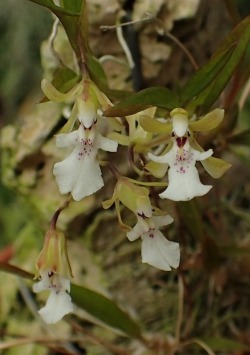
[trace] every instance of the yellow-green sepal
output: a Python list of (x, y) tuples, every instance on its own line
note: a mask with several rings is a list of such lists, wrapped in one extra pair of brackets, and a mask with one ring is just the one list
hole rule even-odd
[(209, 158), (203, 161), (201, 161), (202, 164), (205, 169), (212, 177), (217, 179), (221, 177), (230, 169), (232, 165), (221, 159), (213, 157), (209, 157)]
[(153, 176), (157, 178), (162, 178), (164, 177), (166, 173), (168, 168), (168, 164), (157, 163), (153, 161), (149, 161), (145, 166), (144, 169), (150, 173)]
[(222, 109), (217, 108), (207, 114), (200, 119), (196, 121), (189, 121), (189, 127), (192, 131), (197, 132), (208, 131), (214, 129), (220, 125), (223, 120), (224, 116), (224, 110)]
[(68, 120), (65, 125), (64, 125), (60, 131), (60, 134), (68, 133), (71, 132), (75, 124), (78, 114), (78, 109), (76, 104), (74, 104), (72, 109), (71, 114)]
[(65, 93), (63, 93), (56, 89), (52, 83), (45, 79), (43, 79), (41, 83), (41, 86), (42, 90), (47, 98), (52, 101), (55, 102), (60, 102), (69, 103), (73, 101), (74, 97), (76, 97), (81, 88), (79, 84), (73, 87), (69, 92)]
[[(209, 158), (202, 161), (201, 162), (201, 163), (206, 171), (208, 172), (208, 174), (217, 179), (221, 177), (231, 168), (231, 164), (230, 164), (219, 158), (211, 157), (209, 157)], [(194, 139), (192, 143), (192, 147), (195, 149), (196, 149), (201, 152), (204, 151), (200, 146), (195, 139)]]
[(165, 123), (145, 115), (142, 115), (140, 118), (140, 124), (143, 129), (148, 132), (155, 133), (168, 133), (170, 134), (172, 130), (172, 125), (169, 123)]
[(116, 132), (111, 132), (108, 134), (108, 138), (113, 140), (119, 143), (119, 145), (125, 146), (129, 146), (130, 142), (130, 141), (129, 137), (120, 133)]

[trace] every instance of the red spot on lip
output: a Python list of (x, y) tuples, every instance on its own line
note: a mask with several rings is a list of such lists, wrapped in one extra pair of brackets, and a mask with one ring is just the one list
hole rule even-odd
[(177, 137), (176, 140), (176, 142), (179, 148), (183, 147), (185, 144), (187, 140), (187, 137)]

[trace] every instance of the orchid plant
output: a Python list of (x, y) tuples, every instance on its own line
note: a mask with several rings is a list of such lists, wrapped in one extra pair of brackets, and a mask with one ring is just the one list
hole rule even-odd
[[(186, 234), (197, 235), (198, 245), (195, 266), (200, 265), (207, 244), (220, 255), (218, 246), (203, 229), (203, 218), (197, 206), (207, 203), (217, 191), (214, 179), (221, 179), (231, 166), (223, 153), (230, 142), (239, 139), (232, 134), (233, 119), (228, 120), (230, 99), (234, 97), (234, 105), (244, 79), (238, 65), (245, 62), (246, 49), (250, 40), (250, 19), (244, 20), (229, 34), (206, 65), (198, 69), (184, 85), (173, 86), (171, 90), (164, 86), (148, 87), (137, 92), (110, 87), (102, 65), (106, 58), (97, 59), (90, 48), (86, 1), (75, 1), (30, 0), (49, 9), (57, 18), (49, 42), (50, 49), (56, 63), (56, 70), (40, 83), (44, 96), (39, 105), (50, 101), (57, 108), (58, 117), (48, 137), (51, 146), (46, 147), (50, 162), (49, 169), (59, 201), (66, 201), (52, 216), (50, 227), (45, 234), (43, 247), (35, 263), (36, 272), (33, 293), (49, 292), (46, 304), (38, 312), (45, 323), (52, 324), (59, 322), (65, 316), (75, 312), (79, 304), (91, 315), (107, 325), (135, 338), (150, 351), (154, 350), (174, 354), (190, 343), (181, 341), (182, 314), (178, 315), (175, 340), (164, 340), (162, 347), (157, 347), (154, 342), (143, 336), (140, 327), (111, 300), (91, 290), (71, 283), (73, 276), (67, 248), (66, 232), (69, 219), (65, 218), (59, 229), (57, 219), (65, 209), (71, 211), (73, 205), (88, 217), (89, 208), (92, 220), (97, 216), (85, 201), (94, 201), (96, 209), (113, 217), (122, 234), (123, 241), (132, 248), (127, 239), (141, 248), (141, 256), (136, 252), (146, 273), (166, 272), (163, 277), (178, 276), (180, 293), (179, 309), (183, 312), (184, 273), (193, 262), (186, 260), (193, 251), (187, 250)], [(55, 44), (58, 34), (56, 27), (64, 28), (67, 41), (70, 45), (71, 65), (57, 50)], [(117, 20), (117, 36), (133, 74), (135, 68), (128, 45), (120, 32), (121, 27), (134, 25), (130, 21), (120, 24)], [(237, 85), (227, 94), (224, 90), (232, 77), (237, 74)], [(164, 27), (160, 20), (155, 18), (157, 26)], [(191, 339), (206, 350), (203, 341), (198, 342)], [(117, 350), (115, 346), (108, 349), (112, 352)], [(72, 322), (75, 331), (80, 329)], [(81, 213), (74, 210), (74, 217)], [(87, 232), (94, 235), (93, 228)], [(161, 37), (165, 29), (160, 28)], [(118, 317), (112, 317), (117, 311)], [(117, 353), (126, 353), (118, 349)]]

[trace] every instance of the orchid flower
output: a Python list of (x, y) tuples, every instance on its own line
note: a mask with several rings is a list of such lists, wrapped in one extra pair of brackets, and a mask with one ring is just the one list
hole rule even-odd
[[(156, 156), (151, 153), (148, 154), (148, 157), (155, 162), (169, 165), (168, 174), (168, 186), (166, 190), (158, 196), (162, 198), (167, 198), (174, 201), (186, 201), (192, 199), (193, 197), (205, 195), (212, 187), (211, 185), (205, 185), (201, 183), (196, 165), (196, 161), (202, 161), (208, 159), (213, 153), (212, 148), (205, 152), (195, 149), (192, 145), (193, 141), (195, 146), (199, 145), (195, 142), (192, 136), (192, 130), (188, 127), (196, 128), (201, 131), (205, 127), (209, 125), (209, 117), (204, 117), (202, 122), (189, 122), (188, 119), (187, 112), (182, 109), (175, 109), (170, 114), (172, 117), (172, 145), (163, 156)], [(214, 121), (210, 122), (210, 129), (219, 124), (223, 120), (224, 111), (218, 109)]]
[[(92, 81), (86, 79), (79, 83), (66, 94), (60, 92), (50, 83), (45, 80), (42, 83), (42, 88), (47, 97), (53, 101), (60, 102), (69, 102), (75, 100), (69, 120), (64, 127), (61, 134), (56, 135), (56, 143), (59, 148), (69, 147), (73, 147), (71, 154), (64, 160), (55, 164), (53, 170), (60, 192), (63, 194), (71, 193), (74, 200), (78, 201), (98, 191), (104, 184), (100, 167), (97, 158), (98, 150), (100, 149), (111, 152), (116, 152), (118, 143), (103, 136), (99, 133), (96, 126), (97, 118), (97, 110), (100, 105), (104, 107), (111, 104), (109, 100), (95, 85)], [(80, 124), (77, 130), (68, 133), (73, 127), (77, 118)]]
[(174, 140), (172, 149), (164, 155), (157, 157), (150, 153), (148, 154), (149, 158), (156, 162), (169, 164), (168, 177), (169, 184), (166, 190), (158, 196), (162, 198), (167, 198), (174, 201), (186, 201), (191, 199), (196, 196), (203, 196), (213, 187), (210, 185), (203, 185), (200, 180), (197, 168), (195, 166), (196, 161), (204, 160), (210, 157), (213, 152), (211, 148), (206, 152), (200, 152), (192, 148), (187, 137), (178, 137)]
[[(119, 177), (113, 195), (111, 199), (103, 202), (103, 206), (105, 209), (110, 207), (115, 202), (120, 225), (126, 230), (126, 234), (129, 240), (133, 241), (141, 237), (142, 239), (142, 247), (141, 254), (143, 263), (147, 263), (162, 270), (168, 271), (172, 268), (177, 268), (179, 264), (180, 256), (179, 244), (171, 241), (167, 240), (159, 229), (161, 227), (169, 224), (173, 222), (173, 218), (169, 215), (162, 215), (162, 212), (156, 208), (152, 208), (148, 189), (142, 186), (138, 186), (134, 180), (124, 177)], [(134, 213), (137, 218), (137, 224), (132, 228), (123, 224), (120, 214), (119, 207), (120, 202), (132, 212)]]
[(173, 218), (169, 215), (161, 216), (153, 216), (149, 218), (142, 216), (138, 215), (138, 219), (137, 223), (131, 231), (126, 234), (129, 240), (133, 241), (141, 237), (142, 241), (142, 245), (141, 254), (143, 263), (147, 263), (161, 270), (168, 271), (179, 266), (180, 258), (180, 253), (179, 244), (175, 242), (170, 241), (163, 236), (162, 232), (158, 229), (161, 227), (169, 224), (173, 222)]
[(44, 245), (36, 263), (37, 272), (36, 276), (40, 280), (33, 285), (33, 291), (36, 293), (46, 290), (50, 291), (50, 294), (47, 300), (46, 305), (39, 310), (39, 313), (45, 322), (49, 324), (55, 323), (62, 319), (67, 314), (73, 311), (73, 305), (69, 294), (70, 290), (70, 282), (68, 275), (72, 276), (71, 270), (67, 254), (66, 244), (64, 234), (52, 228), (46, 233)]

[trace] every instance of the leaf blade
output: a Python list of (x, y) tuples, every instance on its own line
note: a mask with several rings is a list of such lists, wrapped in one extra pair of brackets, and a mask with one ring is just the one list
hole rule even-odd
[(151, 88), (144, 89), (136, 93), (132, 94), (128, 97), (118, 103), (104, 112), (105, 116), (113, 117), (118, 116), (125, 116), (134, 114), (152, 106), (154, 106), (169, 110), (178, 107), (178, 99), (175, 93), (168, 89), (163, 87), (149, 87)]
[(221, 337), (208, 337), (200, 339), (205, 343), (214, 351), (228, 351), (226, 352), (232, 351), (250, 350), (249, 346), (246, 345), (240, 342), (232, 340), (227, 338)]
[(122, 310), (112, 301), (106, 297), (96, 292), (84, 287), (73, 284), (71, 286), (71, 295), (74, 302), (79, 306), (85, 310), (90, 314), (110, 326), (119, 329), (127, 335), (132, 337), (141, 338), (141, 334), (140, 329), (136, 322), (129, 317), (127, 313)]

